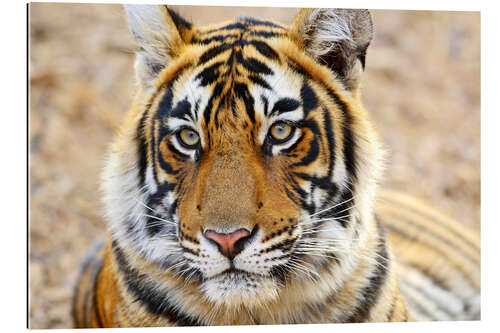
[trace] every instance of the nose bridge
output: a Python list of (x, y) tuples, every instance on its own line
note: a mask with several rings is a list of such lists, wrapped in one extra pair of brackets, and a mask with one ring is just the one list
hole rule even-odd
[(254, 218), (256, 207), (256, 193), (254, 176), (251, 171), (246, 162), (245, 154), (242, 150), (235, 148), (230, 149), (218, 150), (212, 154), (212, 160), (206, 174), (206, 181), (203, 192), (201, 196), (201, 211), (204, 230), (210, 229), (222, 232), (230, 232), (242, 228), (252, 231)]

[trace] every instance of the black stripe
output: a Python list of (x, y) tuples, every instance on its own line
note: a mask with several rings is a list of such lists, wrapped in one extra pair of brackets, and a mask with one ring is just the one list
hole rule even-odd
[(227, 39), (236, 38), (239, 36), (235, 34), (227, 34), (227, 35), (220, 36), (222, 35), (218, 35), (211, 37), (198, 40), (199, 39), (193, 39), (192, 43), (197, 43), (207, 45), (214, 41), (221, 42), (223, 42)]
[[(215, 86), (213, 90), (212, 94), (204, 110), (203, 115), (205, 122), (206, 125), (208, 125), (210, 121), (211, 114), (214, 106), (214, 101), (218, 98), (222, 91), (224, 86), (224, 82), (218, 82)], [(208, 130), (207, 132), (207, 139), (209, 146), (210, 144), (210, 134)]]
[(244, 58), (241, 51), (237, 51), (235, 54), (236, 58), (236, 61), (241, 64), (249, 71), (253, 73), (259, 74), (272, 75), (273, 71), (266, 65), (262, 62), (257, 59), (252, 57), (246, 58)]
[[(422, 267), (416, 263), (406, 262), (404, 265), (412, 268), (418, 271), (419, 271), (432, 281), (433, 284), (444, 290), (451, 290), (451, 288), (447, 281), (440, 278), (436, 276), (431, 272), (430, 272), (429, 268), (423, 267)], [(389, 230), (391, 230), (390, 226), (385, 227)]]
[[(73, 317), (75, 326), (79, 326), (85, 324), (83, 323), (77, 322), (77, 309), (76, 311), (78, 301), (80, 294), (79, 290), (81, 286), (83, 276), (90, 267), (99, 251), (103, 248), (104, 244), (104, 240), (98, 240), (92, 244), (91, 248), (82, 262), (78, 279), (75, 285), (73, 294), (72, 309)], [(86, 306), (85, 304), (83, 309), (85, 317), (87, 312)]]
[(303, 106), (304, 114), (304, 118), (306, 118), (310, 110), (311, 110), (317, 107), (317, 98), (315, 93), (311, 88), (307, 82), (304, 82), (301, 88), (300, 92)]
[[(434, 301), (436, 296), (436, 295), (430, 293), (425, 289), (413, 284), (402, 276), (398, 277), (402, 282), (403, 280), (403, 285), (405, 285), (416, 292), (417, 294), (422, 295), (423, 295), (425, 299), (436, 306), (442, 311), (449, 315), (453, 318), (457, 315), (453, 313), (452, 313), (448, 307), (444, 306), (438, 302)], [(403, 289), (405, 288), (400, 288)]]
[(200, 318), (194, 318), (180, 310), (177, 304), (171, 302), (173, 292), (162, 289), (145, 274), (139, 273), (136, 269), (131, 267), (127, 261), (124, 254), (115, 240), (113, 240), (112, 245), (114, 256), (118, 264), (120, 271), (125, 275), (123, 279), (128, 292), (132, 294), (136, 300), (145, 306), (150, 313), (161, 316), (174, 323), (181, 326), (197, 326), (203, 323)]
[(394, 294), (393, 298), (392, 299), (391, 306), (387, 315), (387, 321), (391, 322), (395, 311), (397, 300), (398, 294)]
[[(426, 227), (419, 224), (414, 223), (409, 219), (399, 214), (391, 212), (387, 212), (383, 215), (389, 216), (408, 225), (415, 227), (419, 232), (419, 234), (424, 233), (433, 237), (438, 241), (443, 243), (452, 249), (452, 252), (457, 252), (461, 254), (462, 258), (466, 259), (474, 265), (478, 265), (480, 263), (473, 258), (460, 247), (439, 235), (426, 228)], [(435, 242), (431, 241), (427, 238), (422, 238), (419, 242), (426, 244), (434, 249)], [(416, 240), (416, 238), (413, 239)]]
[[(322, 86), (340, 109), (344, 118), (343, 129), (344, 144), (343, 145), (345, 163), (347, 172), (349, 175), (349, 180), (351, 184), (354, 184), (357, 177), (355, 154), (355, 140), (351, 128), (353, 120), (351, 113), (349, 112), (347, 104), (340, 98), (336, 92), (331, 90), (324, 82), (319, 82)], [(291, 69), (304, 76), (311, 79), (311, 75), (299, 64), (292, 59), (288, 58), (288, 64)]]
[(216, 81), (219, 77), (219, 71), (220, 67), (225, 63), (223, 62), (217, 62), (207, 67), (196, 76), (196, 79), (200, 79), (201, 80), (200, 85), (202, 86), (206, 86), (211, 84)]
[(273, 60), (278, 60), (279, 58), (278, 54), (274, 50), (274, 49), (270, 47), (267, 43), (261, 41), (255, 40), (251, 41), (249, 41), (248, 44), (253, 45), (259, 53), (266, 57), (267, 58)]
[[(309, 149), (306, 155), (298, 162), (293, 163), (291, 166), (292, 167), (306, 166), (315, 161), (319, 154), (319, 145), (318, 140), (316, 136), (313, 136), (312, 140), (311, 138)], [(307, 126), (311, 129), (312, 133), (317, 133), (318, 128), (316, 122), (312, 120), (308, 120), (310, 121), (307, 121)]]
[[(385, 227), (392, 232), (393, 232), (406, 239), (411, 241), (415, 241), (417, 240), (414, 236), (410, 235), (402, 230), (403, 229), (398, 228), (391, 224), (390, 225), (386, 224)], [(469, 275), (470, 273), (464, 271), (463, 268), (455, 264), (454, 262), (448, 261), (448, 263), (458, 271), (463, 274), (463, 277), (468, 281), (471, 286), (475, 285)], [(448, 257), (448, 254), (437, 248), (431, 246), (431, 249), (441, 256), (441, 257), (446, 258)], [(431, 244), (425, 244), (424, 245), (428, 246)]]
[(191, 114), (191, 105), (189, 101), (188, 101), (186, 96), (186, 98), (178, 102), (175, 106), (171, 111), (169, 116), (172, 117), (180, 119), (188, 120), (188, 118), (192, 120), (193, 120)]
[(146, 121), (151, 105), (148, 105), (141, 118), (136, 134), (136, 139), (138, 146), (138, 154), (139, 156), (138, 161), (140, 185), (141, 189), (145, 182), (145, 177), (147, 166), (147, 143), (145, 131), (146, 129)]
[[(305, 180), (309, 181), (314, 185), (318, 187), (323, 190), (327, 191), (328, 198), (332, 198), (337, 194), (338, 190), (338, 185), (330, 181), (329, 177), (319, 177), (313, 176), (309, 174), (298, 172), (294, 172), (293, 174)], [(345, 212), (346, 215), (349, 212)]]
[[(152, 237), (158, 234), (162, 229), (164, 225), (160, 219), (156, 219), (151, 217), (147, 217), (145, 223), (145, 227), (147, 234), (151, 237)], [(148, 216), (149, 215), (155, 216), (154, 212), (149, 212)]]
[(260, 94), (261, 101), (262, 99), (262, 104), (264, 104), (264, 115), (266, 115), (267, 116), (269, 112), (269, 102), (266, 97), (267, 96), (261, 95)]
[[(161, 168), (167, 173), (172, 175), (176, 175), (179, 173), (180, 169), (174, 169), (171, 164), (164, 159), (158, 147), (158, 151), (159, 157), (158, 162)], [(172, 147), (173, 147), (173, 145), (169, 146)]]
[(288, 154), (288, 156), (292, 157), (292, 155), (295, 157), (297, 156), (296, 154), (292, 154), (291, 154), (298, 145), (304, 140), (305, 136), (304, 134), (301, 134), (297, 140), (289, 147), (281, 150), (282, 153)]
[[(221, 126), (221, 121), (220, 117), (221, 111), (224, 111), (230, 108), (232, 113), (235, 118), (238, 118), (238, 114), (236, 112), (236, 108), (234, 99), (229, 100), (228, 96), (228, 92), (227, 91), (223, 94), (225, 95), (220, 96), (219, 102), (214, 117), (214, 124), (218, 130)], [(234, 124), (230, 122), (230, 126), (234, 128)]]
[(330, 156), (329, 160), (328, 173), (327, 172), (328, 177), (332, 177), (332, 172), (334, 168), (335, 164), (335, 141), (334, 134), (332, 128), (332, 123), (329, 111), (325, 108), (323, 108), (324, 124), (325, 131), (327, 137), (328, 149)]
[(405, 300), (408, 304), (407, 306), (416, 310), (417, 310), (418, 313), (428, 317), (432, 320), (438, 320), (439, 318), (435, 316), (432, 312), (428, 311), (428, 309), (424, 308), (420, 303), (409, 295), (403, 292), (404, 288), (400, 288), (402, 292), (403, 296)]
[(179, 30), (190, 29), (192, 26), (192, 24), (183, 18), (175, 11), (165, 6), (173, 21), (176, 26)]
[(92, 278), (94, 279), (93, 290), (93, 307), (94, 311), (97, 321), (99, 327), (104, 327), (98, 305), (97, 295), (98, 287), (99, 276), (102, 269), (103, 257), (101, 257), (98, 262), (94, 267), (92, 273)]
[(385, 234), (381, 225), (377, 219), (377, 223), (379, 234), (376, 262), (376, 266), (372, 276), (369, 278), (369, 282), (367, 286), (365, 286), (361, 293), (361, 302), (355, 307), (353, 314), (345, 322), (364, 322), (368, 319), (371, 309), (376, 303), (388, 273), (387, 265), (388, 263), (388, 255), (385, 240)]
[(285, 192), (286, 194), (289, 198), (293, 202), (297, 205), (300, 205), (301, 203), (299, 199), (299, 198), (296, 197), (294, 193), (292, 193), (286, 186), (285, 188)]
[(262, 87), (266, 89), (272, 90), (270, 89), (272, 89), (267, 82), (258, 76), (256, 75), (249, 75), (248, 77), (253, 83), (257, 84)]
[[(92, 287), (85, 292), (84, 297), (84, 301), (85, 321), (87, 324), (90, 323), (92, 310), (96, 311), (96, 288), (96, 283), (102, 264), (103, 260), (102, 256), (98, 258), (94, 257), (90, 267), (91, 271), (90, 271), (88, 280), (92, 282)], [(89, 301), (93, 301), (91, 307), (90, 305)]]
[(422, 216), (436, 223), (440, 226), (446, 229), (457, 237), (475, 250), (480, 251), (480, 247), (473, 243), (456, 230), (450, 226), (446, 224), (442, 224), (438, 218), (427, 213), (426, 212), (402, 202), (391, 199), (392, 198), (383, 197), (381, 201), (387, 201), (391, 203), (405, 208), (412, 212)]
[(247, 28), (247, 24), (245, 24), (241, 22), (235, 22), (237, 23), (232, 23), (221, 27), (219, 28), (213, 29), (206, 32), (204, 33), (209, 34), (215, 32), (225, 31), (226, 30), (241, 29), (243, 30)]
[(253, 98), (248, 90), (248, 88), (246, 84), (240, 83), (235, 83), (233, 87), (233, 89), (237, 98), (242, 99), (246, 112), (250, 119), (253, 124), (255, 120), (254, 99)]
[(157, 123), (162, 124), (171, 111), (173, 95), (172, 90), (172, 83), (169, 83), (166, 89), (165, 93), (160, 100), (155, 118), (159, 120), (159, 122), (153, 121), (151, 125), (151, 141), (152, 139), (151, 148), (151, 155), (152, 159), (154, 179), (158, 185), (159, 181), (158, 174), (156, 168), (156, 164), (158, 160), (157, 152), (158, 150), (156, 146), (159, 141), (157, 137), (156, 129)]
[(259, 20), (251, 17), (241, 17), (237, 19), (239, 19), (254, 26), (265, 26), (278, 28), (283, 29), (285, 29), (279, 25), (272, 22)]
[(263, 37), (267, 38), (278, 37), (285, 37), (288, 35), (285, 33), (281, 33), (269, 31), (251, 31), (247, 34), (251, 35)]
[(353, 121), (352, 116), (349, 111), (346, 104), (342, 101), (336, 93), (325, 87), (328, 91), (329, 96), (333, 99), (342, 112), (344, 119), (343, 129), (344, 143), (344, 151), (345, 163), (347, 171), (351, 178), (356, 179), (357, 177), (355, 155), (355, 141), (353, 133), (351, 130), (352, 122)]
[(83, 325), (86, 326), (91, 326), (89, 325), (90, 321), (90, 315), (91, 315), (89, 307), (88, 308), (89, 303), (88, 303), (90, 295), (91, 290), (86, 290), (83, 297)]
[(224, 52), (232, 47), (232, 44), (222, 44), (213, 47), (204, 52), (201, 56), (198, 62), (198, 66), (202, 65), (210, 60), (214, 58), (218, 55)]
[(276, 102), (273, 107), (269, 116), (271, 116), (275, 114), (279, 115), (280, 114), (288, 112), (291, 112), (295, 110), (300, 106), (300, 102), (298, 100), (291, 98), (282, 98)]

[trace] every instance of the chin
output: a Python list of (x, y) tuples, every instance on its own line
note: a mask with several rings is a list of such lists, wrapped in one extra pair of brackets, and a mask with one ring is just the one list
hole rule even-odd
[(219, 305), (224, 305), (228, 307), (237, 307), (242, 306), (251, 307), (274, 300), (278, 297), (278, 284), (272, 278), (254, 274), (238, 270), (231, 270), (217, 275), (204, 281), (201, 288), (206, 298), (211, 301)]

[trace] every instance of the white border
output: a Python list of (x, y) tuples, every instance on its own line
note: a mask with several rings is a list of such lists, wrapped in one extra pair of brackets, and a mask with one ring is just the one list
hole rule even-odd
[[(499, 129), (499, 112), (497, 82), (499, 77), (498, 64), (500, 57), (498, 50), (499, 17), (495, 1), (446, 1), (424, 0), (403, 2), (382, 0), (372, 1), (351, 0), (329, 1), (310, 0), (306, 1), (233, 0), (191, 1), (144, 1), (134, 0), (126, 3), (158, 3), (204, 5), (274, 6), (291, 7), (327, 7), (332, 6), (341, 7), (383, 9), (458, 10), (481, 11), (482, 48), (481, 53), (481, 121), (482, 161), (481, 165), (482, 189), (482, 318), (481, 322), (389, 324), (356, 324), (275, 326), (253, 327), (218, 327), (204, 328), (203, 331), (254, 330), (302, 331), (306, 330), (356, 332), (362, 331), (389, 332), (404, 330), (408, 332), (427, 330), (480, 331), (498, 326), (498, 298), (500, 294), (498, 286), (499, 277), (498, 260), (500, 230), (497, 197), (500, 167), (498, 155)], [(1, 132), (2, 152), (2, 175), (4, 179), (1, 196), (3, 212), (2, 216), (3, 232), (0, 251), (2, 255), (2, 271), (0, 287), (3, 291), (0, 311), (3, 327), (11, 331), (22, 330), (26, 324), (26, 137), (26, 8), (24, 3), (11, 1), (6, 5), (4, 0), (1, 5), (2, 57), (3, 73), (1, 81), (3, 128)], [(120, 1), (110, 0), (105, 3), (124, 3)], [(135, 333), (147, 329), (134, 329)], [(89, 4), (101, 1), (84, 1)]]

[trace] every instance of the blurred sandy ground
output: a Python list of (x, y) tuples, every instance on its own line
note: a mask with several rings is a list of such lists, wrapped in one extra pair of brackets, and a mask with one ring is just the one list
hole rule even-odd
[[(31, 181), (30, 224), (30, 323), (32, 328), (71, 328), (70, 300), (79, 265), (89, 245), (95, 237), (104, 233), (105, 225), (99, 200), (98, 181), (106, 146), (130, 103), (134, 90), (134, 78), (132, 68), (134, 45), (120, 5), (56, 4), (32, 4), (30, 10), (31, 43), (30, 100), (30, 134)], [(363, 94), (365, 104), (370, 112), (389, 151), (385, 186), (406, 191), (426, 200), (469, 225), (479, 229), (480, 200), (480, 13), (452, 12), (374, 11), (375, 38), (368, 52)], [(205, 24), (244, 15), (254, 15), (289, 23), (297, 9), (217, 7), (175, 7), (194, 23)]]

